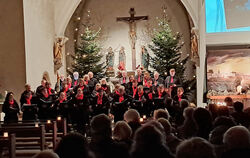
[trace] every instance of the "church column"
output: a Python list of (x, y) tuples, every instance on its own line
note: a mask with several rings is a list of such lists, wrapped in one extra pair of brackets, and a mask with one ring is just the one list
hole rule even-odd
[(5, 94), (4, 91), (10, 91), (14, 92), (15, 99), (19, 100), (21, 92), (23, 91), (26, 78), (25, 61), (24, 31), (23, 10), (23, 5), (22, 1), (18, 0), (4, 0), (0, 2), (0, 22), (1, 20), (0, 29), (0, 86), (0, 93)]
[(197, 67), (196, 71), (197, 75), (197, 106), (204, 107), (206, 104), (203, 103), (203, 96), (205, 88), (206, 82), (206, 74), (205, 76), (206, 70), (206, 61), (205, 63), (206, 57), (206, 25), (205, 8), (205, 4), (204, 0), (200, 1), (199, 2), (199, 40), (199, 47), (200, 63), (200, 67)]

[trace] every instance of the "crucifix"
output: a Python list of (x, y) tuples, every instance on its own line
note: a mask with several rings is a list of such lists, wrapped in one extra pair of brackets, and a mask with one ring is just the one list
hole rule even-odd
[(132, 69), (135, 70), (136, 68), (136, 50), (135, 48), (137, 36), (136, 35), (136, 21), (143, 20), (148, 20), (148, 16), (135, 16), (135, 10), (134, 8), (130, 8), (129, 14), (130, 12), (130, 17), (117, 17), (117, 21), (121, 21), (125, 22), (129, 24), (129, 33), (130, 41), (132, 49)]

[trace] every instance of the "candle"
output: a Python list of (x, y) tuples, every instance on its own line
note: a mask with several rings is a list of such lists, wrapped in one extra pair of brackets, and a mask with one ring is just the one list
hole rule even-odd
[(3, 135), (3, 137), (8, 137), (8, 132), (4, 132)]
[(146, 115), (143, 115), (143, 119), (146, 119)]
[(58, 118), (57, 116), (57, 120), (60, 121), (61, 119), (60, 115)]
[(143, 122), (143, 118), (140, 118), (140, 122)]
[(47, 123), (50, 124), (51, 124), (51, 120), (47, 120)]
[(36, 127), (38, 127), (38, 123), (36, 121), (35, 126)]

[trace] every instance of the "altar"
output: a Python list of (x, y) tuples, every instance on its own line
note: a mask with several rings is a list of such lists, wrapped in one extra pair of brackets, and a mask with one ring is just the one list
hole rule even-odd
[(250, 108), (250, 94), (243, 94), (239, 95), (226, 95), (210, 96), (206, 97), (210, 100), (209, 103), (214, 103), (220, 105), (222, 105), (224, 101), (224, 100), (226, 97), (230, 97), (232, 98), (234, 102), (239, 101), (243, 103), (244, 105), (244, 109), (248, 108), (249, 106)]

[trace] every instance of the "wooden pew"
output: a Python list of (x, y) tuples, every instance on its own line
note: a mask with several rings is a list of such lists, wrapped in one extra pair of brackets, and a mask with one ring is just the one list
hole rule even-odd
[[(8, 132), (8, 134), (15, 134), (16, 136), (16, 149), (22, 149), (26, 150), (27, 148), (30, 149), (38, 149), (33, 147), (39, 147), (40, 150), (44, 150), (45, 148), (45, 126), (43, 125), (38, 126), (40, 127), (35, 127), (25, 126), (27, 127), (21, 126), (11, 126), (1, 127), (0, 130), (0, 134), (1, 136), (4, 132)], [(24, 141), (28, 143), (22, 144), (18, 144), (18, 142), (20, 142)], [(37, 142), (38, 143), (33, 143), (33, 142)]]
[(7, 137), (5, 137), (1, 136), (0, 139), (0, 158), (2, 158), (2, 153), (4, 149), (4, 148), (8, 148), (9, 154), (9, 158), (15, 158), (16, 156), (16, 139), (15, 134), (12, 134)]

